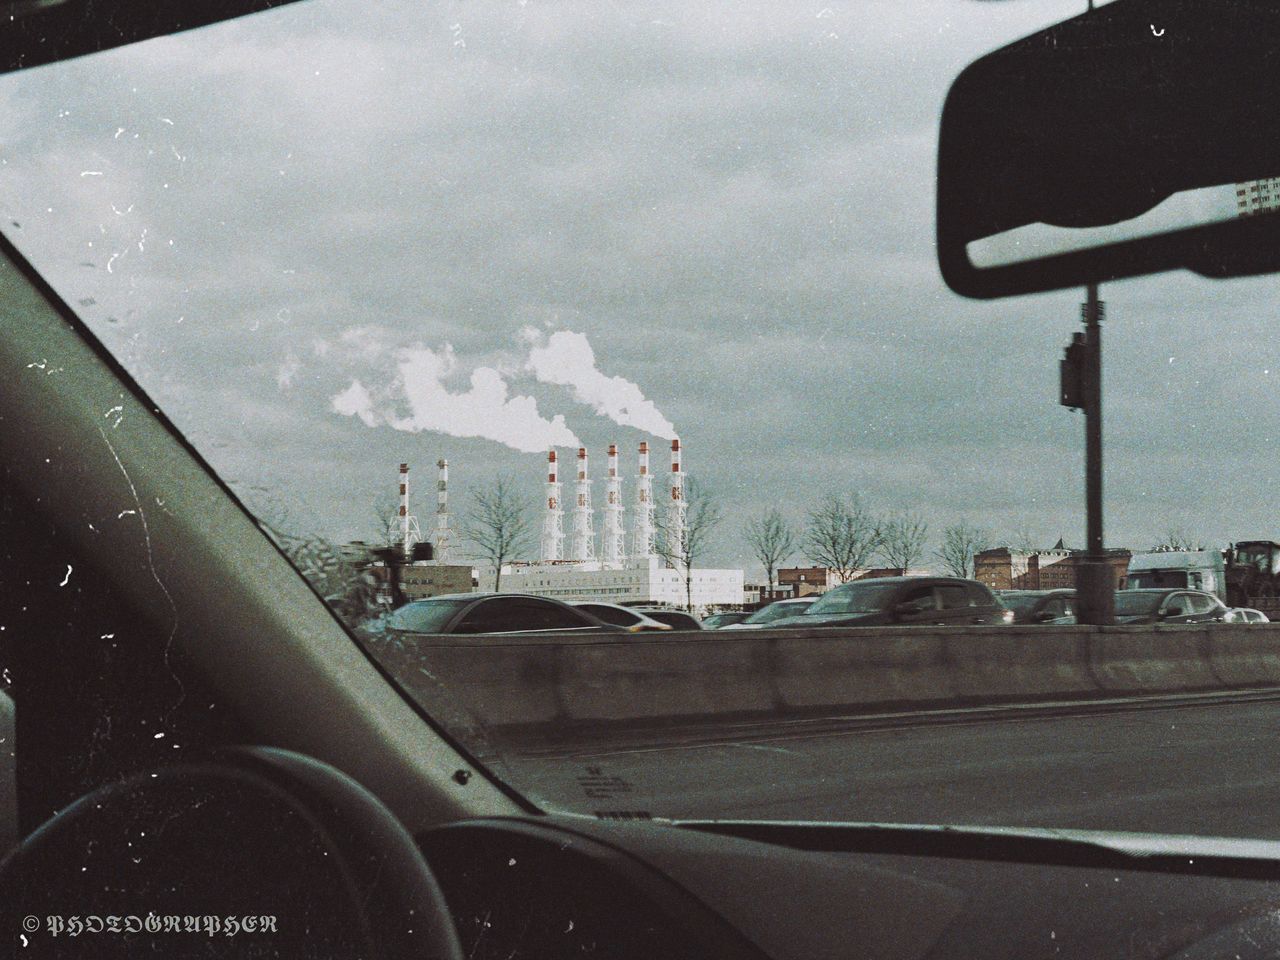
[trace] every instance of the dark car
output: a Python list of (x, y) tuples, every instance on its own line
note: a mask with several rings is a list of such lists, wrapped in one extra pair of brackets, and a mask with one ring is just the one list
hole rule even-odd
[(587, 612), (603, 622), (623, 628), (629, 632), (659, 631), (671, 629), (670, 625), (651, 615), (647, 610), (608, 603), (592, 601), (576, 601), (571, 603), (574, 608)]
[(387, 633), (450, 634), (503, 634), (541, 632), (622, 632), (622, 628), (608, 624), (587, 612), (558, 601), (538, 596), (518, 594), (451, 594), (408, 603), (393, 612), (386, 620)]
[(688, 612), (667, 608), (657, 608), (643, 607), (636, 610), (651, 619), (667, 625), (676, 630), (704, 630), (703, 622)]
[(816, 600), (813, 596), (802, 598), (791, 598), (775, 601), (755, 611), (741, 621), (726, 624), (719, 628), (725, 630), (752, 629), (761, 629), (768, 628), (800, 615), (808, 610)]
[(999, 600), (1014, 613), (1013, 623), (1018, 624), (1047, 624), (1065, 618), (1074, 617), (1076, 593), (1073, 589), (1051, 589), (1049, 590), (1017, 590), (999, 591)]
[(702, 620), (703, 629), (718, 629), (730, 624), (742, 622), (752, 614), (748, 611), (726, 611), (710, 614)]
[(907, 625), (949, 625), (1004, 624), (1012, 622), (1013, 615), (986, 586), (976, 581), (946, 577), (890, 577), (857, 580), (831, 589), (800, 616), (784, 621), (780, 626), (792, 627), (865, 626), (894, 624)]
[(1202, 591), (1170, 589), (1131, 589), (1119, 591), (1115, 594), (1115, 623), (1120, 624), (1189, 623), (1223, 622), (1229, 610), (1215, 595)]

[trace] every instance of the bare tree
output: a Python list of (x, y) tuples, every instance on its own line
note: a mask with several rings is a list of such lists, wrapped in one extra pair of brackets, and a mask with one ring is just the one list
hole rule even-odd
[(655, 552), (672, 567), (683, 574), (686, 590), (686, 607), (692, 613), (692, 582), (697, 560), (704, 555), (716, 528), (723, 521), (723, 513), (714, 492), (688, 475), (684, 484), (685, 513), (683, 531), (672, 529), (670, 516), (655, 517)]
[(960, 578), (972, 578), (975, 573), (974, 561), (975, 555), (988, 547), (990, 538), (986, 531), (979, 528), (971, 527), (964, 521), (944, 529), (941, 549), (935, 554), (949, 573)]
[(1165, 533), (1161, 541), (1152, 547), (1153, 551), (1169, 550), (1178, 551), (1188, 551), (1201, 549), (1182, 528), (1170, 528)]
[(462, 525), (463, 536), (477, 547), (480, 556), (494, 565), (495, 572), (494, 591), (499, 590), (502, 565), (508, 560), (531, 549), (533, 542), (529, 503), (511, 476), (498, 476), (489, 486), (472, 491), (471, 508)]
[(763, 516), (749, 519), (745, 529), (745, 537), (755, 556), (765, 568), (770, 594), (773, 590), (775, 572), (780, 563), (796, 551), (798, 540), (795, 528), (785, 519), (777, 508), (770, 508)]
[(1031, 554), (1039, 550), (1038, 542), (1026, 525), (1022, 525), (1015, 530), (1009, 540), (1010, 549), (1016, 552)]
[(880, 525), (863, 503), (857, 493), (842, 494), (830, 493), (808, 516), (805, 544), (811, 562), (831, 570), (841, 583), (850, 581), (858, 571), (867, 567), (881, 543)]
[(879, 552), (887, 566), (900, 570), (904, 573), (923, 556), (929, 526), (918, 512), (906, 511), (889, 518), (883, 525)]
[(375, 546), (392, 546), (401, 542), (401, 528), (399, 516), (399, 504), (391, 500), (375, 504), (373, 510), (375, 518)]

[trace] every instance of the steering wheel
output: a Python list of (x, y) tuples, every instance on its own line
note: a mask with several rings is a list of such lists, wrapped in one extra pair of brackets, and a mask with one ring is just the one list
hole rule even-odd
[(375, 796), (335, 768), (299, 754), (271, 748), (234, 748), (205, 761), (162, 768), (102, 786), (56, 814), (0, 863), (0, 940), (15, 944), (15, 956), (122, 957), (140, 956), (398, 958), (462, 960), (461, 947), (441, 890), (411, 835)]

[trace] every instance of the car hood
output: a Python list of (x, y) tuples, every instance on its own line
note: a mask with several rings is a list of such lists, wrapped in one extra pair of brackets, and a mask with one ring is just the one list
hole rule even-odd
[(780, 622), (786, 626), (809, 627), (840, 626), (852, 624), (873, 624), (887, 622), (889, 618), (888, 614), (881, 612), (868, 613), (816, 615), (805, 614), (796, 616)]
[(1118, 615), (1114, 617), (1114, 623), (1119, 624), (1151, 623), (1155, 621), (1155, 616), (1148, 614), (1139, 614), (1137, 615)]

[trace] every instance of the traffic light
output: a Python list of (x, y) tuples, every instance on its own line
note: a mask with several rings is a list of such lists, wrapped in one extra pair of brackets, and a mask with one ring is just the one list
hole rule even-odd
[(1085, 379), (1085, 367), (1088, 349), (1083, 332), (1075, 332), (1072, 341), (1065, 349), (1063, 358), (1060, 363), (1060, 404), (1072, 409), (1083, 409), (1085, 405), (1084, 387)]

